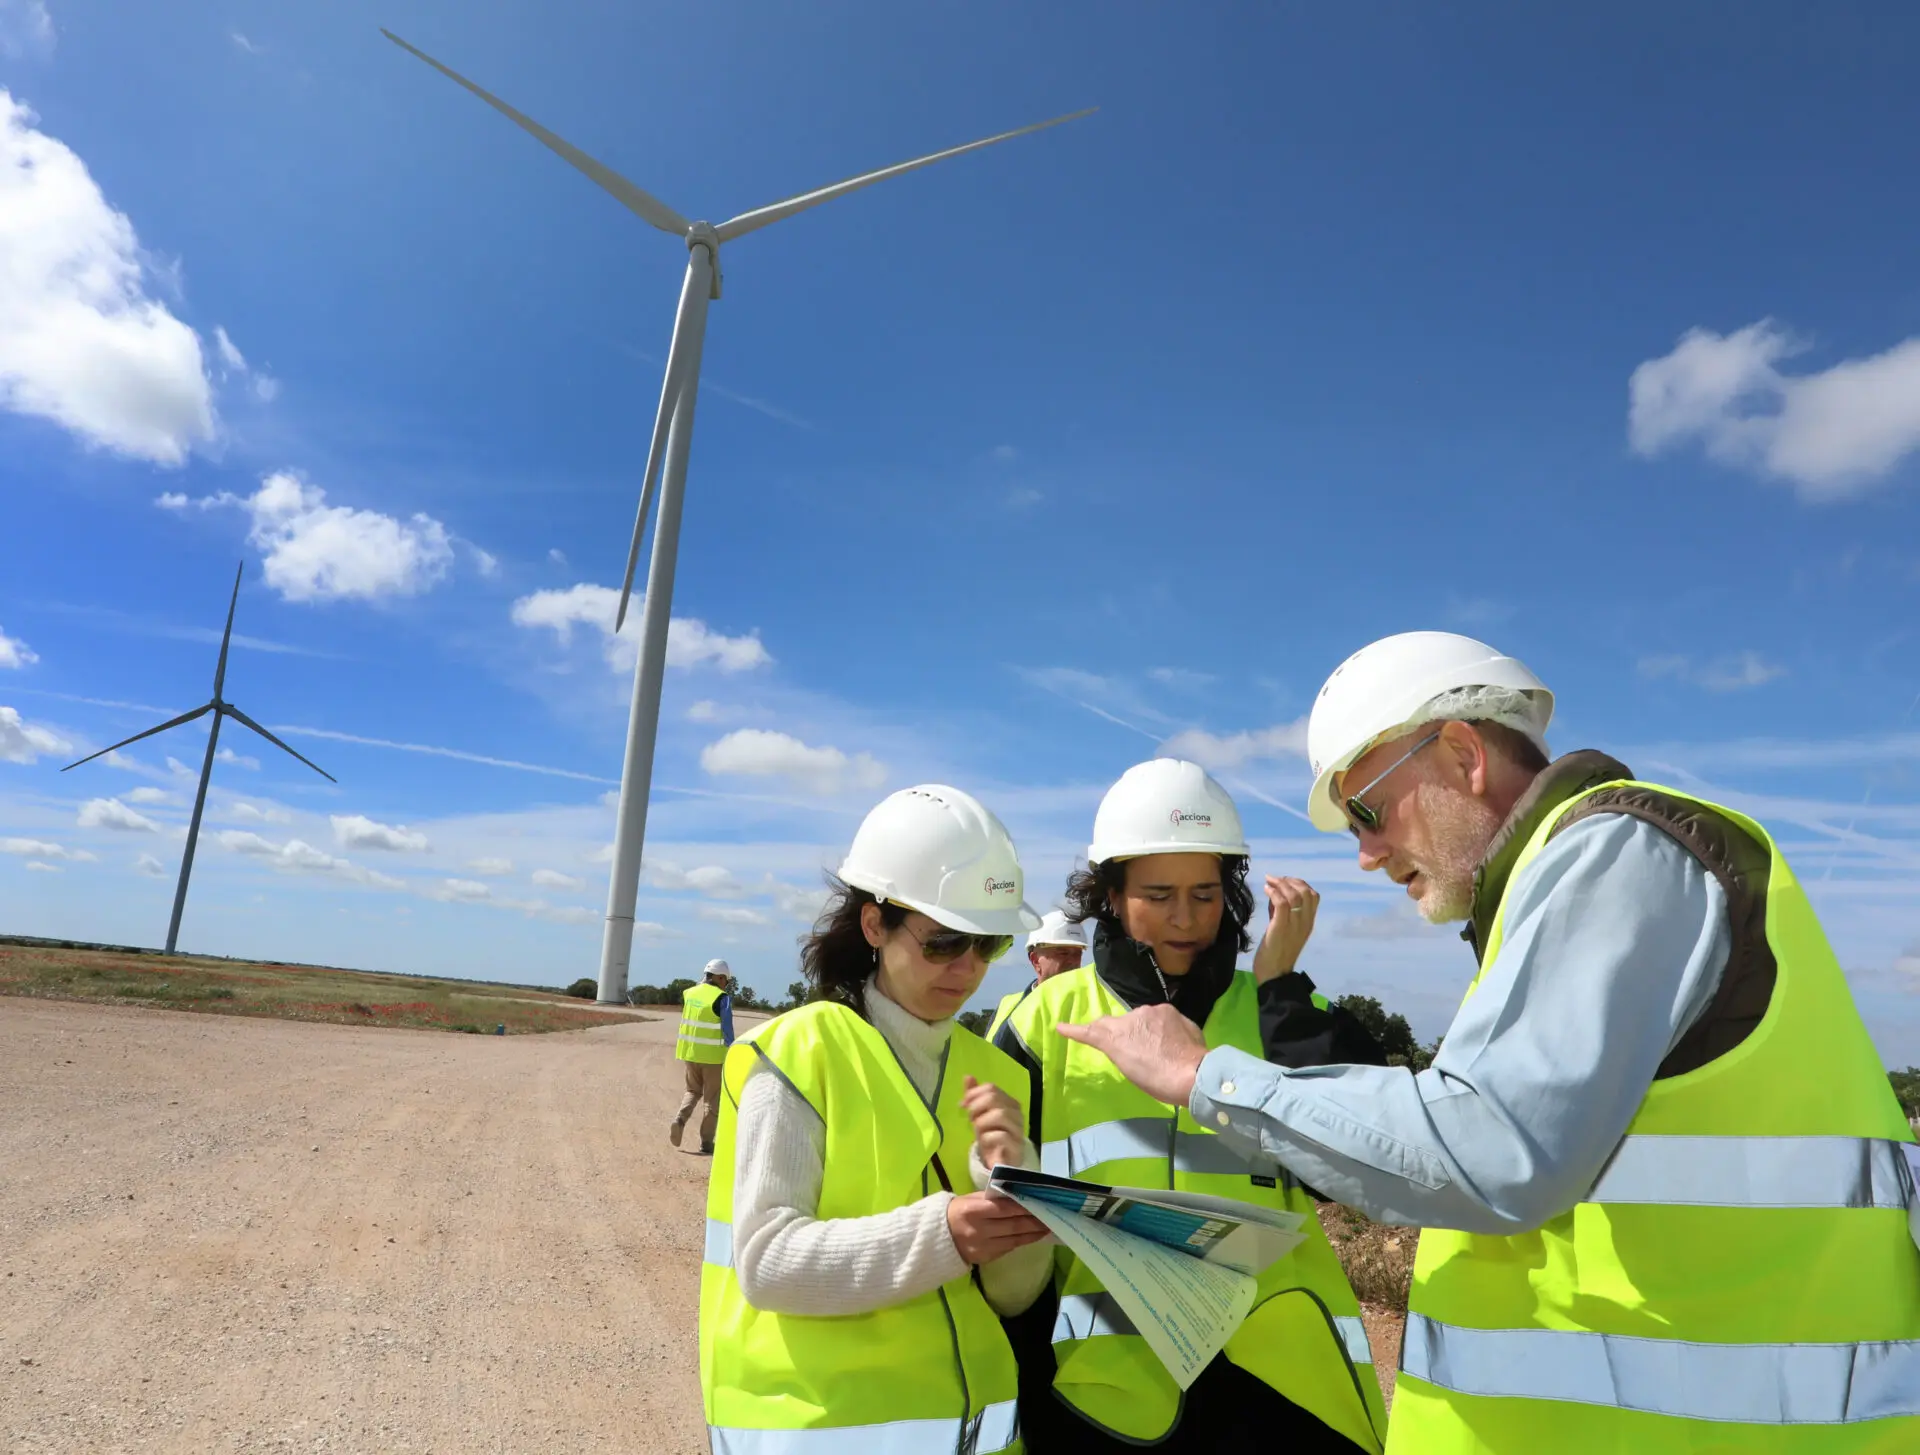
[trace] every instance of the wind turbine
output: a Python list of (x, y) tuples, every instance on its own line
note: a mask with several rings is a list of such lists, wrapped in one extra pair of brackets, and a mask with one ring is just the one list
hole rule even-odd
[(641, 637), (623, 769), (598, 988), (600, 1003), (624, 1003), (661, 695), (684, 485), (692, 435), (708, 303), (721, 297), (720, 245), (853, 191), (953, 157), (1089, 115), (1090, 108), (866, 173), (745, 212), (717, 225), (687, 218), (495, 96), (382, 27), (385, 37), (472, 93), (520, 126), (653, 227), (685, 241), (688, 257), (614, 630), (622, 628), (656, 482), (664, 470), (641, 620)]
[(231, 717), (332, 782), (338, 781), (289, 746), (222, 697), (238, 589), (244, 569), (243, 561), (236, 575), (217, 665), (212, 698), (208, 703), (66, 766), (63, 772), (138, 741), (192, 721), (212, 712), (213, 716), (181, 864), (165, 947), (169, 955), (175, 951), (222, 718)]

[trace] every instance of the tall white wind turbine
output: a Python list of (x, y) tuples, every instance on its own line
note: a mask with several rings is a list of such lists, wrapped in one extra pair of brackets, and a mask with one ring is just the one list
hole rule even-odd
[(658, 514), (641, 617), (641, 637), (623, 769), (599, 978), (598, 1001), (624, 1003), (655, 746), (685, 477), (692, 436), (708, 302), (721, 297), (720, 246), (770, 224), (879, 181), (1090, 114), (1090, 108), (853, 177), (740, 214), (718, 225), (690, 220), (482, 88), (383, 28), (381, 34), (488, 103), (579, 170), (645, 222), (684, 241), (688, 257), (614, 630), (623, 625), (648, 515), (659, 479)]
[(212, 698), (208, 703), (66, 766), (63, 772), (144, 739), (212, 713), (209, 735), (184, 849), (165, 946), (169, 955), (175, 951), (212, 768), (214, 764), (222, 717), (231, 717), (332, 782), (338, 781), (265, 729), (222, 696), (238, 590), (244, 568), (243, 561), (236, 576), (216, 669)]

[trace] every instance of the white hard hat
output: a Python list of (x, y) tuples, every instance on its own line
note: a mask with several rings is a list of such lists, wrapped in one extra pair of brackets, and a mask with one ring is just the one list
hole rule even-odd
[(1086, 939), (1083, 927), (1069, 920), (1064, 911), (1052, 910), (1042, 916), (1039, 927), (1028, 936), (1027, 943), (1028, 948), (1051, 946), (1086, 949)]
[(1249, 856), (1238, 811), (1230, 795), (1197, 763), (1171, 758), (1157, 758), (1130, 768), (1106, 793), (1096, 814), (1092, 841), (1087, 852), (1089, 863), (1161, 853), (1207, 853), (1226, 856)]
[(1451, 633), (1419, 631), (1383, 638), (1354, 653), (1329, 677), (1314, 703), (1308, 729), (1308, 753), (1314, 777), (1307, 808), (1313, 825), (1329, 832), (1348, 828), (1346, 815), (1331, 793), (1333, 780), (1379, 740), (1434, 719), (1419, 716), (1430, 704), (1445, 694), (1480, 688), (1502, 689), (1522, 695), (1530, 706), (1522, 721), (1500, 715), (1499, 719), (1541, 743), (1553, 709), (1553, 694), (1524, 664), (1475, 639)]
[(1012, 840), (999, 820), (972, 796), (948, 786), (928, 784), (902, 790), (887, 797), (865, 816), (837, 876), (843, 883), (927, 915), (945, 927), (973, 934), (1013, 935), (1039, 927), (1040, 919), (1024, 902), (1024, 878)]
[(730, 967), (724, 959), (713, 959), (706, 963), (702, 976), (709, 977), (719, 976), (731, 978), (731, 972)]

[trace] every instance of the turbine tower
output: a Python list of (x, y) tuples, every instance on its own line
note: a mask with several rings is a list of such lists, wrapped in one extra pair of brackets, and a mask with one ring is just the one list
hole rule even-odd
[(1088, 115), (1093, 107), (873, 171), (742, 213), (717, 225), (687, 218), (495, 96), (382, 27), (384, 36), (486, 102), (548, 147), (650, 225), (685, 242), (688, 256), (615, 624), (616, 633), (622, 627), (658, 478), (658, 514), (641, 614), (640, 644), (623, 768), (598, 987), (600, 1003), (625, 1002), (666, 650), (686, 468), (691, 444), (708, 303), (721, 297), (720, 245), (861, 188), (944, 160)]
[(187, 835), (165, 946), (169, 955), (175, 951), (212, 768), (214, 763), (222, 717), (231, 717), (332, 782), (338, 781), (289, 746), (222, 697), (238, 590), (245, 565), (242, 561), (235, 580), (215, 674), (212, 699), (202, 706), (65, 766), (63, 772), (138, 741), (192, 721), (212, 712), (213, 718)]

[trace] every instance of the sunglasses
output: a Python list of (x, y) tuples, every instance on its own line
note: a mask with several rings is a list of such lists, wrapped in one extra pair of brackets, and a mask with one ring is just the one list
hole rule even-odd
[(941, 928), (924, 937), (917, 934), (908, 925), (902, 928), (917, 942), (924, 956), (930, 963), (945, 964), (957, 960), (971, 949), (986, 963), (991, 963), (1004, 956), (1011, 948), (1014, 938), (1010, 935), (979, 935)]
[(1364, 801), (1365, 796), (1373, 791), (1393, 773), (1425, 748), (1438, 740), (1441, 732), (1435, 731), (1423, 739), (1370, 781), (1366, 786), (1344, 800), (1349, 830), (1357, 837), (1362, 829), (1379, 830), (1383, 815)]

